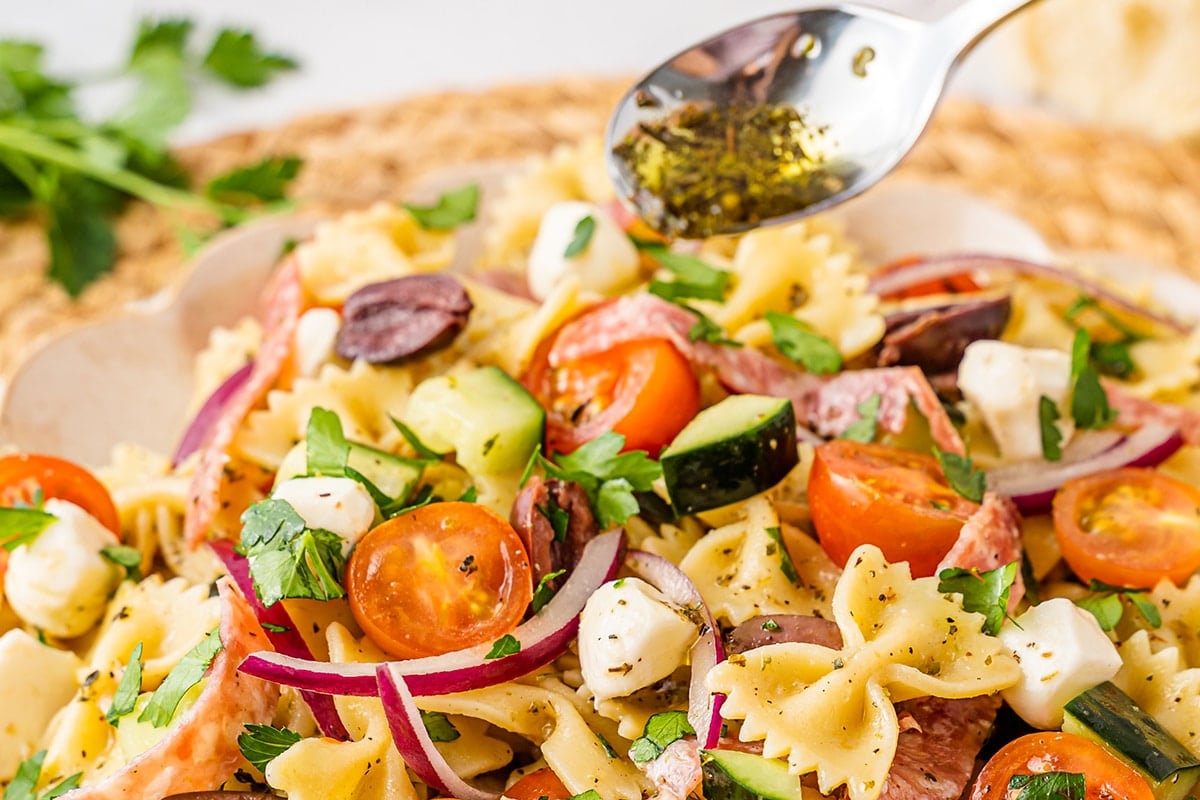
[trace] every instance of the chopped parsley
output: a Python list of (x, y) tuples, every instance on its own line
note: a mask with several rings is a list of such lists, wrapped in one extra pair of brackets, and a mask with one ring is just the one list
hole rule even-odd
[(1047, 461), (1057, 461), (1062, 459), (1062, 434), (1055, 423), (1061, 418), (1056, 403), (1049, 397), (1042, 395), (1039, 399), (1039, 418), (1041, 438), (1041, 444), (1043, 456)]
[(247, 557), (255, 589), (264, 605), (268, 607), (283, 599), (296, 598), (327, 600), (343, 597), (345, 592), (341, 582), (345, 564), (342, 539), (335, 533), (325, 530), (307, 528), (303, 519), (287, 501), (279, 498), (268, 498), (250, 506), (241, 517), (243, 526), (239, 551)]
[(415, 432), (402, 421), (394, 417), (390, 417), (393, 424), (420, 459), (432, 462), (442, 461), (446, 454), (437, 452), (422, 442)]
[(785, 576), (791, 583), (795, 584), (799, 583), (799, 577), (794, 564), (788, 552), (784, 543), (780, 526), (772, 526), (765, 529), (769, 538), (775, 543), (781, 562), (781, 570)]
[(344, 476), (348, 461), (350, 448), (344, 434), (340, 420), (336, 413), (320, 407), (313, 407), (307, 425), (305, 442), (307, 475), (312, 476), (322, 476), (340, 477)]
[(1090, 595), (1075, 601), (1076, 605), (1092, 614), (1104, 631), (1112, 631), (1124, 616), (1125, 602), (1129, 603), (1152, 628), (1159, 628), (1163, 623), (1158, 607), (1147, 597), (1145, 589), (1114, 586), (1094, 579), (1089, 582)]
[(567, 455), (554, 455), (553, 460), (538, 456), (538, 460), (546, 474), (552, 477), (579, 483), (587, 493), (602, 529), (607, 529), (621, 524), (638, 513), (639, 507), (633, 492), (651, 491), (653, 482), (663, 475), (660, 464), (649, 457), (645, 451), (620, 452), (626, 442), (623, 435), (608, 431)]
[(481, 192), (478, 184), (472, 183), (458, 189), (441, 195), (433, 205), (424, 206), (407, 203), (403, 204), (421, 227), (430, 230), (449, 230), (475, 220)]
[(301, 159), (294, 157), (269, 157), (258, 163), (236, 169), (214, 179), (206, 188), (206, 194), (215, 201), (236, 206), (243, 206), (258, 202), (279, 202), (285, 200), (287, 188), (298, 175), (303, 164)]
[(652, 715), (645, 724), (642, 736), (633, 741), (629, 750), (630, 759), (638, 763), (644, 763), (653, 760), (663, 753), (667, 747), (676, 741), (696, 732), (688, 720), (686, 711), (667, 711)]
[(845, 428), (838, 438), (846, 439), (862, 443), (871, 443), (877, 435), (878, 421), (878, 415), (882, 401), (882, 394), (876, 393), (855, 406), (859, 418)]
[(547, 502), (543, 505), (537, 505), (536, 509), (550, 524), (555, 542), (562, 543), (566, 541), (569, 527), (570, 516), (568, 511), (560, 507), (552, 494), (547, 497)]
[(266, 632), (273, 633), (285, 633), (291, 631), (290, 627), (269, 622), (261, 622), (261, 626)]
[(2, 800), (53, 800), (78, 787), (81, 781), (82, 773), (75, 773), (40, 794), (34, 790), (40, 781), (43, 763), (47, 754), (47, 750), (39, 750), (19, 764), (16, 772), (4, 792)]
[(1027, 774), (1016, 774), (1011, 777), (1008, 786), (1008, 791), (1021, 790), (1015, 800), (1084, 800), (1087, 795), (1085, 774), (1080, 773), (1052, 772), (1031, 775)]
[(638, 243), (638, 248), (672, 274), (672, 281), (652, 280), (648, 288), (650, 293), (672, 302), (688, 299), (700, 299), (718, 302), (723, 301), (731, 279), (729, 272), (715, 268), (693, 255), (672, 252), (666, 246), (659, 244)]
[(780, 625), (772, 619), (768, 619), (761, 624), (761, 630), (772, 633), (780, 631)]
[(169, 724), (184, 694), (199, 682), (207, 672), (211, 663), (223, 646), (220, 639), (219, 628), (214, 628), (170, 670), (137, 719), (142, 722), (148, 722), (155, 727), (164, 727)]
[(0, 508), (0, 545), (4, 550), (11, 551), (24, 544), (30, 544), (48, 527), (56, 520), (56, 516), (37, 508), (14, 507), (16, 508)]
[(965, 611), (983, 614), (985, 618), (983, 631), (993, 636), (998, 633), (1007, 614), (1007, 610), (1012, 586), (1018, 573), (1019, 562), (1014, 561), (1006, 565), (983, 573), (973, 569), (949, 568), (939, 572), (938, 592), (959, 594), (962, 598), (962, 606)]
[(244, 732), (238, 735), (237, 742), (240, 749), (247, 761), (261, 772), (265, 772), (267, 764), (302, 739), (300, 734), (286, 727), (246, 723)]
[(555, 591), (550, 585), (552, 582), (566, 573), (566, 569), (561, 569), (544, 575), (539, 581), (533, 593), (531, 603), (531, 611), (536, 614), (553, 598)]
[(521, 644), (515, 637), (510, 634), (506, 634), (494, 642), (492, 647), (484, 658), (489, 659), (496, 659), (519, 653), (521, 649)]
[(101, 555), (113, 563), (125, 569), (126, 579), (136, 581), (141, 580), (141, 572), (140, 567), (142, 559), (142, 554), (137, 548), (126, 545), (108, 545), (101, 549)]
[(141, 691), (143, 643), (138, 641), (131, 653), (129, 661), (115, 691), (110, 707), (106, 715), (106, 720), (112, 725), (117, 725), (119, 719), (133, 711), (138, 697)]
[(770, 328), (774, 345), (785, 357), (802, 366), (808, 371), (815, 374), (834, 374), (842, 368), (842, 357), (836, 346), (827, 338), (813, 331), (810, 325), (788, 314), (768, 310), (764, 316)]
[(963, 456), (950, 452), (944, 451), (934, 445), (933, 452), (951, 488), (960, 495), (976, 503), (981, 502), (986, 491), (986, 474), (981, 470), (975, 469), (973, 462), (969, 455)]
[(420, 717), (432, 742), (449, 742), (457, 740), (461, 734), (453, 725), (445, 714), (438, 712), (429, 712), (421, 710)]
[(684, 303), (677, 304), (689, 311), (696, 316), (697, 320), (689, 329), (688, 336), (690, 341), (700, 341), (738, 348), (743, 347), (742, 343), (727, 337), (722, 327), (709, 317), (694, 307)]
[(588, 247), (596, 229), (596, 219), (590, 214), (580, 219), (574, 229), (572, 238), (563, 254), (565, 258), (573, 258), (583, 253)]
[(1072, 346), (1071, 379), (1072, 388), (1071, 413), (1076, 425), (1082, 429), (1097, 429), (1106, 427), (1114, 421), (1117, 415), (1115, 410), (1111, 408), (1106, 394), (1090, 361), (1091, 345), (1090, 337), (1085, 329), (1077, 329)]

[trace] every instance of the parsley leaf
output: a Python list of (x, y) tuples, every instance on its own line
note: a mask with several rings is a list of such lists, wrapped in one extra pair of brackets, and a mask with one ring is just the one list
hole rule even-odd
[(568, 800), (602, 800), (602, 798), (596, 789), (589, 789), (579, 794), (571, 796)]
[(1086, 329), (1078, 329), (1073, 340), (1071, 372), (1072, 390), (1071, 408), (1072, 416), (1077, 426), (1082, 429), (1097, 429), (1106, 427), (1114, 421), (1117, 415), (1115, 410), (1110, 407), (1106, 394), (1099, 381), (1099, 376), (1090, 363), (1091, 341)]
[(252, 32), (226, 28), (220, 31), (204, 59), (204, 65), (217, 77), (232, 86), (240, 88), (252, 88), (265, 85), (277, 72), (295, 70), (298, 65), (296, 61), (285, 55), (264, 51)]
[(46, 229), (50, 253), (49, 277), (60, 285), (73, 297), (78, 297), (87, 286), (114, 268), (116, 252), (116, 239), (107, 217), (107, 209), (99, 202), (94, 185), (89, 182), (71, 178), (55, 180), (56, 188), (46, 207)]
[(107, 545), (100, 551), (102, 556), (113, 563), (125, 569), (125, 578), (130, 580), (137, 581), (141, 579), (141, 572), (140, 567), (142, 559), (142, 554), (137, 548), (126, 545)]
[(283, 200), (291, 183), (298, 175), (303, 164), (302, 160), (293, 156), (269, 157), (255, 164), (236, 168), (211, 180), (205, 190), (207, 196), (219, 202), (234, 206), (242, 207), (260, 203), (271, 203)]
[(274, 633), (285, 633), (291, 631), (290, 627), (269, 622), (262, 622), (260, 623), (265, 632)]
[(537, 505), (536, 509), (550, 524), (555, 542), (561, 543), (566, 541), (569, 525), (570, 515), (566, 510), (560, 507), (552, 494), (548, 496), (546, 505)]
[(457, 740), (461, 734), (453, 725), (444, 713), (436, 712), (428, 712), (421, 710), (420, 717), (430, 737), (433, 742), (449, 742)]
[(1093, 579), (1089, 583), (1089, 589), (1093, 594), (1075, 601), (1076, 605), (1092, 614), (1104, 631), (1112, 631), (1123, 617), (1127, 600), (1154, 629), (1162, 625), (1161, 615), (1156, 605), (1147, 597), (1144, 589), (1116, 586)]
[(434, 230), (449, 230), (474, 220), (476, 215), (480, 196), (480, 188), (478, 184), (473, 183), (442, 195), (432, 206), (421, 206), (407, 203), (403, 204), (422, 228)]
[(1056, 403), (1049, 397), (1042, 395), (1039, 399), (1039, 418), (1042, 450), (1044, 458), (1048, 461), (1056, 461), (1061, 460), (1062, 456), (1061, 442), (1063, 437), (1056, 423), (1060, 418)]
[(36, 786), (40, 781), (43, 763), (47, 754), (47, 750), (39, 750), (20, 763), (12, 779), (4, 791), (3, 800), (53, 800), (78, 787), (81, 781), (82, 773), (75, 773), (40, 794), (35, 793)]
[(565, 258), (573, 258), (586, 250), (594, 234), (596, 227), (595, 218), (589, 214), (580, 219), (574, 230), (572, 239), (563, 253)]
[(1076, 605), (1092, 614), (1103, 631), (1112, 631), (1121, 619), (1124, 613), (1124, 607), (1120, 595), (1113, 593), (1102, 593), (1081, 598), (1075, 601)]
[(446, 454), (437, 452), (423, 443), (414, 431), (403, 422), (394, 417), (390, 417), (393, 424), (401, 434), (404, 439), (417, 454), (420, 459), (431, 461), (440, 461), (444, 458)]
[[(781, 570), (785, 576), (791, 583), (795, 584), (799, 583), (799, 577), (789, 553), (786, 548), (784, 541), (782, 537), (782, 532), (780, 526), (772, 526), (765, 529), (768, 536), (774, 543), (781, 560)], [(768, 555), (774, 555), (769, 550)]]
[(875, 393), (860, 403), (856, 405), (856, 411), (859, 415), (858, 419), (846, 427), (838, 438), (846, 439), (862, 443), (871, 443), (877, 435), (878, 421), (878, 414), (881, 406), (882, 398), (881, 394)]
[(1013, 561), (1007, 565), (981, 573), (974, 569), (949, 568), (939, 572), (938, 592), (961, 594), (962, 606), (965, 611), (983, 614), (985, 618), (983, 630), (993, 636), (998, 633), (1006, 616), (1011, 588), (1018, 574), (1019, 562)]
[(609, 431), (587, 443), (569, 455), (556, 455), (553, 461), (539, 456), (539, 461), (548, 476), (578, 482), (587, 493), (603, 530), (619, 525), (638, 512), (638, 504), (633, 492), (648, 491), (663, 472), (659, 463), (649, 458), (645, 451), (620, 452), (626, 442), (623, 435)]
[(313, 407), (307, 424), (305, 440), (307, 471), (309, 476), (320, 475), (339, 477), (345, 475), (350, 449), (339, 418), (336, 413), (320, 407)]
[(970, 457), (943, 451), (934, 445), (933, 452), (950, 486), (960, 495), (977, 503), (982, 502), (983, 496), (986, 491), (986, 474), (980, 470), (976, 470)]
[(664, 245), (641, 243), (638, 248), (674, 275), (672, 281), (653, 280), (648, 288), (649, 292), (672, 302), (684, 299), (705, 299), (719, 302), (723, 300), (732, 276), (729, 272), (715, 268), (693, 255), (672, 252)]
[(4, 550), (11, 551), (22, 545), (31, 543), (48, 527), (57, 519), (54, 515), (36, 508), (0, 508), (0, 545)]
[(187, 43), (194, 26), (193, 22), (185, 18), (171, 19), (154, 19), (144, 18), (140, 22), (129, 60), (129, 66), (136, 66), (146, 60), (164, 52), (181, 59), (185, 56)]
[(492, 647), (484, 659), (496, 659), (515, 654), (520, 652), (521, 648), (521, 644), (515, 637), (510, 634), (506, 634), (494, 642)]
[(642, 736), (633, 741), (629, 750), (630, 759), (641, 764), (655, 759), (672, 743), (696, 732), (688, 720), (686, 712), (680, 711), (668, 711), (654, 714), (646, 722)]
[(268, 607), (282, 599), (299, 598), (325, 600), (343, 597), (346, 592), (340, 583), (345, 564), (341, 536), (326, 530), (307, 528), (303, 519), (287, 501), (279, 498), (268, 498), (250, 506), (242, 517), (243, 526), (240, 550), (247, 558), (255, 589), (264, 605)]
[(237, 743), (245, 759), (261, 772), (265, 772), (267, 764), (302, 739), (300, 734), (286, 727), (247, 723), (244, 732), (238, 735)]
[(535, 614), (539, 611), (552, 599), (555, 594), (555, 590), (551, 587), (552, 582), (566, 573), (566, 569), (561, 569), (556, 571), (543, 575), (533, 593), (531, 604), (531, 610)]
[(138, 642), (133, 649), (128, 663), (115, 691), (110, 707), (106, 715), (106, 720), (115, 727), (121, 717), (132, 712), (138, 697), (141, 691), (143, 642)]
[(842, 357), (835, 345), (828, 339), (814, 332), (808, 324), (790, 315), (774, 311), (767, 311), (764, 317), (770, 327), (774, 344), (781, 354), (815, 374), (830, 374), (838, 372), (842, 366)]
[(172, 668), (154, 693), (138, 718), (142, 722), (148, 722), (155, 727), (164, 727), (169, 724), (184, 694), (201, 680), (207, 672), (212, 661), (223, 646), (219, 634), (219, 628), (214, 628)]
[(1087, 794), (1085, 775), (1080, 773), (1054, 772), (1048, 772), (1033, 775), (1017, 774), (1011, 777), (1008, 786), (1008, 791), (1021, 789), (1015, 800), (1084, 800)]
[(698, 320), (689, 328), (688, 335), (690, 341), (701, 341), (738, 348), (743, 347), (743, 343), (727, 337), (720, 325), (699, 310), (688, 304), (680, 303), (677, 304), (694, 314)]

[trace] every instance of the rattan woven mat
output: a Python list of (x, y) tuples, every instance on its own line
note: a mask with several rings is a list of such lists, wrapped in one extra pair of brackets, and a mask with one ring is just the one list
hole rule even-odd
[[(993, 201), (1032, 223), (1054, 244), (1076, 249), (1107, 249), (1127, 252), (1200, 276), (1200, 143), (1156, 143), (1130, 135), (1083, 129), (1034, 112), (1000, 110), (957, 99), (941, 106), (929, 131), (897, 173), (966, 189)], [(626, 80), (563, 80), (542, 84), (501, 87), (480, 93), (456, 92), (417, 97), (387, 105), (305, 117), (276, 128), (237, 134), (182, 150), (181, 157), (199, 179), (271, 153), (299, 154), (307, 162), (294, 192), (305, 206), (333, 212), (402, 196), (417, 177), (442, 167), (478, 159), (515, 158), (548, 151), (554, 144), (599, 133)], [(176, 279), (184, 265), (168, 219), (146, 206), (134, 205), (118, 225), (122, 253), (116, 270), (74, 302), (42, 278), (46, 251), (34, 225), (0, 226), (0, 377), (9, 374), (19, 358), (46, 337), (75, 325), (114, 313), (130, 300), (148, 295)]]

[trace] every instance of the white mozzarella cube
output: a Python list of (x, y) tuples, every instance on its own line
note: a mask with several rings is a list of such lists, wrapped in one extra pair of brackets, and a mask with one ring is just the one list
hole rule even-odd
[(48, 646), (20, 629), (12, 629), (0, 637), (0, 783), (12, 779), (21, 761), (32, 755), (44, 731), (54, 714), (71, 700), (77, 688), (76, 677), (79, 661), (73, 653)]
[(100, 620), (110, 596), (122, 577), (122, 570), (100, 552), (106, 547), (119, 544), (114, 534), (82, 508), (66, 501), (50, 498), (43, 509), (57, 518), (32, 543), (21, 545), (11, 553), (4, 581), (5, 594), (11, 607), (21, 619), (55, 637), (71, 638), (85, 633)]
[(1021, 677), (1016, 685), (1001, 692), (1004, 699), (1023, 720), (1040, 730), (1060, 729), (1064, 718), (1063, 706), (1080, 693), (1114, 677), (1123, 664), (1115, 647), (1093, 616), (1066, 598), (1055, 598), (1033, 606), (1014, 621), (1004, 625), (997, 637), (1013, 652), (1020, 665)]
[(335, 310), (328, 308), (313, 308), (303, 313), (297, 322), (294, 334), (294, 362), (299, 376), (314, 377), (321, 367), (333, 359), (336, 339), (341, 326), (341, 317)]
[(670, 602), (662, 593), (640, 579), (625, 578), (602, 585), (589, 599), (581, 615), (578, 642), (582, 674), (597, 701), (630, 694), (668, 676), (686, 660), (689, 649), (699, 636), (699, 625), (693, 613)]
[(1064, 445), (1074, 433), (1074, 424), (1069, 413), (1063, 413), (1070, 393), (1071, 356), (1058, 350), (1027, 348), (994, 340), (979, 340), (966, 348), (958, 370), (958, 385), (964, 396), (979, 412), (1005, 458), (1015, 460), (1040, 458), (1043, 454), (1039, 406), (1042, 395), (1054, 402), (1061, 415), (1056, 423)]
[[(640, 278), (638, 252), (621, 227), (605, 209), (590, 203), (571, 201), (556, 203), (544, 213), (528, 262), (527, 280), (531, 293), (540, 300), (546, 299), (558, 283), (569, 276), (577, 276), (581, 289), (608, 296), (632, 287)], [(568, 258), (565, 253), (575, 238), (577, 225), (588, 216), (595, 222), (592, 233), (583, 250)]]
[(309, 528), (328, 530), (338, 535), (344, 541), (343, 550), (348, 553), (355, 543), (373, 527), (376, 511), (375, 503), (363, 485), (353, 479), (341, 477), (298, 477), (280, 483), (272, 492), (272, 497), (285, 500), (293, 507)]

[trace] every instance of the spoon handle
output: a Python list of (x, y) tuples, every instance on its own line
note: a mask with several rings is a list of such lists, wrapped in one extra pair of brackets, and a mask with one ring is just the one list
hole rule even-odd
[(970, 50), (983, 35), (1008, 17), (1037, 0), (965, 0), (955, 8), (933, 24), (934, 32), (937, 38), (944, 43), (949, 51), (958, 53), (960, 57)]

